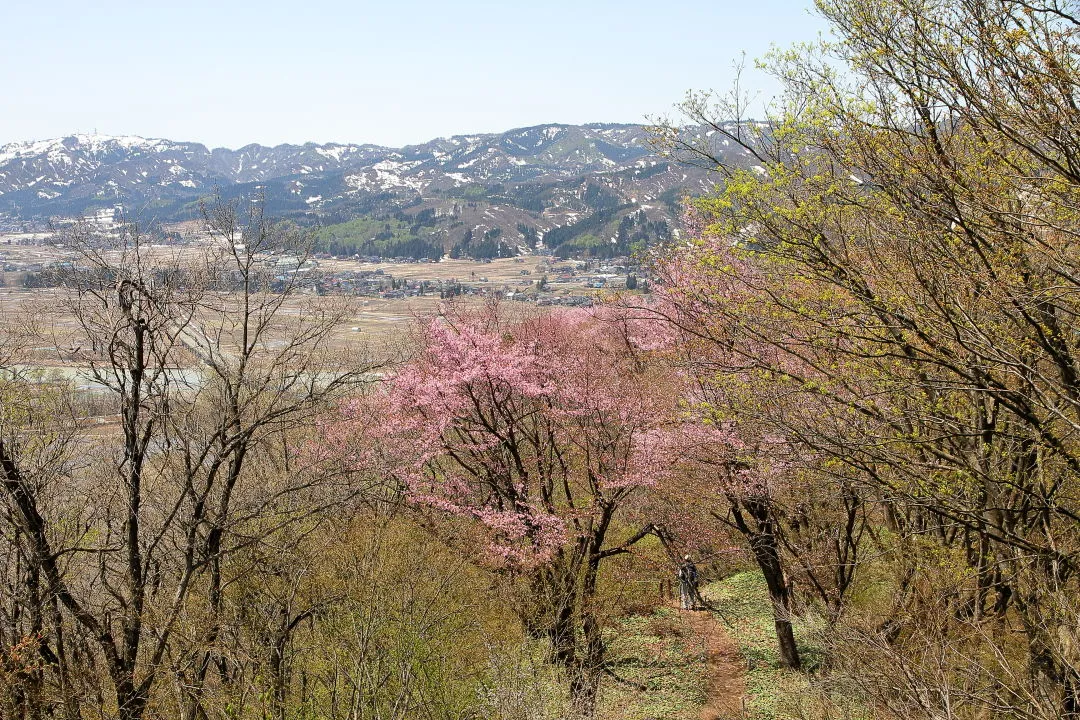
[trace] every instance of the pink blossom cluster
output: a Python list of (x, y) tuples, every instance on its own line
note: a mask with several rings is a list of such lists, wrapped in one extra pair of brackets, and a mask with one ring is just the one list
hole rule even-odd
[(581, 532), (601, 505), (622, 502), (637, 489), (655, 485), (671, 471), (678, 448), (677, 392), (667, 385), (668, 374), (653, 371), (627, 332), (628, 325), (605, 310), (605, 316), (582, 310), (557, 311), (509, 320), (502, 315), (504, 309), (494, 303), (481, 309), (449, 308), (421, 324), (419, 353), (388, 381), (387, 391), (358, 399), (345, 409), (347, 418), (378, 417), (374, 431), (415, 504), (475, 523), (487, 541), (482, 556), (510, 567), (544, 563)]

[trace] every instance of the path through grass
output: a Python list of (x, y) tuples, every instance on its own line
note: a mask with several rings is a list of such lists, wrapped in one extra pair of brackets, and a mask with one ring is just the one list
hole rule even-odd
[(816, 675), (823, 660), (823, 649), (817, 641), (816, 628), (805, 619), (794, 619), (793, 628), (804, 666), (804, 672), (793, 672), (780, 667), (772, 608), (763, 576), (757, 571), (744, 571), (707, 585), (702, 590), (704, 597), (715, 607), (718, 617), (736, 643), (747, 665), (745, 711), (746, 720), (796, 720), (826, 718), (838, 720), (870, 720), (866, 710), (853, 699), (829, 690), (829, 684)]

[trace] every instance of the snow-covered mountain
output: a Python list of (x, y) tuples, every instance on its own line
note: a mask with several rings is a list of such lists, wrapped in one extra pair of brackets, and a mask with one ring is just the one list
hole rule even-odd
[(200, 144), (138, 137), (80, 134), (58, 139), (10, 144), (0, 147), (0, 212), (13, 212), (21, 216), (78, 212), (99, 203), (137, 203), (197, 196), (216, 188), (242, 183), (265, 181), (289, 175), (332, 172), (347, 168), (359, 168), (379, 161), (389, 150), (369, 145), (283, 145), (271, 148), (252, 144), (236, 150), (220, 148), (211, 150)]
[(267, 146), (250, 145), (237, 149), (209, 148), (197, 143), (137, 137), (82, 134), (57, 139), (10, 144), (0, 147), (0, 212), (23, 217), (78, 213), (97, 205), (124, 203), (129, 206), (148, 204), (161, 208), (235, 185), (290, 179), (294, 189), (323, 184), (325, 179), (340, 181), (331, 196), (359, 192), (426, 193), (470, 184), (517, 183), (560, 180), (642, 166), (639, 161), (651, 154), (642, 126), (593, 124), (584, 126), (548, 125), (513, 130), (504, 133), (456, 136), (398, 149), (369, 145), (316, 144)]
[[(0, 222), (8, 225), (81, 215), (122, 204), (128, 215), (165, 221), (195, 217), (199, 200), (215, 193), (227, 198), (260, 195), (271, 213), (325, 226), (366, 218), (374, 220), (394, 216), (415, 235), (440, 235), (442, 246), (467, 245), (481, 235), (487, 239), (530, 236), (577, 224), (580, 233), (611, 233), (629, 213), (637, 213), (635, 222), (671, 222), (682, 196), (708, 190), (715, 178), (703, 170), (671, 163), (653, 154), (645, 127), (625, 124), (549, 124), (497, 133), (455, 136), (401, 148), (349, 144), (249, 145), (235, 150), (173, 140), (79, 134), (59, 139), (10, 144), (0, 147)], [(467, 209), (476, 210), (478, 221), (466, 227)], [(398, 230), (384, 227), (372, 236)], [(551, 237), (574, 234), (563, 229)]]

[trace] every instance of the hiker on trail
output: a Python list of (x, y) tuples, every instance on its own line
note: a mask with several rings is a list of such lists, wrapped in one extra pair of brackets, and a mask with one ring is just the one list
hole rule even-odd
[(698, 572), (696, 567), (689, 555), (685, 555), (683, 563), (679, 566), (678, 575), (680, 583), (680, 589), (681, 605), (682, 609), (687, 610), (694, 609), (698, 604)]

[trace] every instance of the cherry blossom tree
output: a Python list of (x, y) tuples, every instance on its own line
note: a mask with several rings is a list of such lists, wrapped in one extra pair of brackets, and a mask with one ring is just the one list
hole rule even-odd
[[(819, 365), (837, 363), (807, 338), (811, 332), (770, 308), (770, 278), (758, 261), (758, 253), (713, 230), (700, 211), (688, 206), (682, 221), (689, 240), (655, 259), (656, 291), (650, 299), (624, 298), (624, 316), (663, 353), (682, 383), (684, 429), (679, 441), (679, 468), (653, 497), (650, 512), (676, 539), (716, 547), (735, 542), (754, 560), (764, 577), (773, 606), (780, 662), (793, 670), (802, 666), (792, 627), (793, 615), (809, 604), (819, 607), (831, 626), (841, 617), (854, 582), (860, 545), (870, 522), (863, 491), (841, 464), (834, 463), (804, 431), (818, 420), (819, 406), (807, 401), (801, 381), (812, 387), (827, 387), (832, 379)], [(787, 287), (796, 302), (814, 303), (813, 289), (789, 280)], [(844, 382), (859, 384), (851, 375)]]
[(604, 559), (623, 553), (652, 530), (647, 526), (635, 534), (626, 529), (625, 510), (647, 489), (663, 481), (672, 466), (673, 436), (678, 424), (676, 396), (665, 373), (652, 365), (621, 324), (585, 311), (559, 311), (512, 319), (504, 307), (492, 303), (478, 310), (452, 306), (419, 325), (417, 355), (390, 379), (385, 394), (363, 397), (347, 408), (349, 418), (381, 427), (383, 450), (410, 503), (437, 516), (457, 520), (478, 560), (515, 581), (528, 599), (519, 610), (530, 634), (550, 639), (554, 661), (568, 670), (572, 694), (582, 710), (592, 712), (605, 660), (597, 603), (598, 578)]

